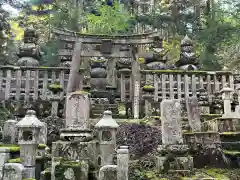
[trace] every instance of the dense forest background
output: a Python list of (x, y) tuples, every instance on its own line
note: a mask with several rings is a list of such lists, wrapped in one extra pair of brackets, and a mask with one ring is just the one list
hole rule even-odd
[[(134, 0), (115, 0), (49, 0), (0, 0), (0, 64), (14, 64), (17, 60), (17, 45), (22, 41), (24, 29), (28, 27), (34, 27), (40, 36), (39, 43), (44, 54), (41, 66), (56, 66), (60, 63), (56, 55), (59, 43), (52, 39), (51, 29), (54, 27), (63, 28), (84, 33), (97, 34), (133, 34), (138, 26), (149, 27), (149, 31), (157, 29), (161, 33), (164, 38), (164, 47), (169, 49), (169, 63), (175, 62), (179, 59), (180, 41), (186, 34), (192, 38), (194, 42), (196, 50), (200, 60), (202, 69), (207, 70), (218, 70), (225, 69), (236, 70), (240, 68), (240, 0), (155, 0), (154, 6), (148, 5), (144, 6), (141, 11), (137, 10)], [(14, 8), (15, 14), (10, 10)]]

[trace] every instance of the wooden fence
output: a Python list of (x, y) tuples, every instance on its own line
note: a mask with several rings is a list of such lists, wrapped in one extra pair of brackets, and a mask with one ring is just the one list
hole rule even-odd
[[(63, 89), (66, 89), (67, 84), (68, 80), (69, 68), (49, 67), (25, 67), (5, 66), (0, 66), (0, 100), (8, 100), (10, 97), (16, 100), (23, 99), (28, 100), (30, 99), (37, 100), (39, 99), (46, 100), (49, 93), (48, 86), (53, 83), (58, 82), (62, 85)], [(64, 95), (64, 92), (61, 93), (61, 99)]]
[(217, 72), (199, 71), (191, 71), (185, 72), (187, 71), (169, 70), (160, 70), (152, 71), (148, 70), (144, 70), (140, 72), (145, 75), (145, 81), (149, 80), (153, 82), (155, 90), (154, 95), (155, 102), (159, 99), (177, 99), (186, 98), (190, 96), (194, 96), (198, 95), (200, 89), (204, 89), (208, 92), (209, 98), (216, 92), (220, 92), (223, 87), (228, 84), (230, 88), (234, 89), (236, 85), (234, 81), (235, 76), (240, 76), (231, 72), (221, 71)]
[[(145, 70), (140, 72), (145, 78), (145, 80), (149, 79), (153, 80), (155, 89), (154, 96), (155, 101), (168, 98), (172, 99), (176, 99), (180, 98), (187, 97), (198, 94), (198, 90), (203, 88), (208, 91), (209, 95), (213, 95), (214, 92), (219, 92), (227, 82), (231, 88), (235, 89), (234, 77), (240, 75), (229, 72), (223, 72), (189, 71), (189, 72), (165, 70), (161, 71), (151, 71)], [(68, 81), (69, 68), (51, 67), (26, 67), (4, 66), (0, 66), (0, 100), (7, 100), (10, 98), (17, 100), (23, 99), (26, 100), (30, 99), (37, 100), (39, 99), (46, 100), (49, 93), (48, 86), (52, 83), (59, 82), (62, 86), (65, 91)], [(65, 92), (61, 92), (61, 98), (65, 97), (64, 96)]]

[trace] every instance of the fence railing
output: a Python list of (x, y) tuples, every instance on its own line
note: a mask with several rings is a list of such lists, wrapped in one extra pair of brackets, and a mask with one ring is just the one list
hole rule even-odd
[[(51, 67), (26, 67), (6, 66), (0, 66), (0, 100), (8, 100), (10, 97), (16, 100), (23, 99), (27, 100), (31, 99), (35, 100), (39, 99), (46, 100), (49, 93), (48, 86), (53, 83), (59, 82), (64, 89), (66, 89), (68, 80), (69, 68)], [(64, 96), (64, 92), (61, 93), (61, 99)]]
[(197, 96), (199, 93), (199, 89), (205, 89), (208, 93), (210, 99), (215, 92), (219, 92), (226, 84), (228, 84), (230, 88), (234, 89), (236, 84), (234, 81), (235, 77), (239, 76), (239, 74), (235, 74), (231, 72), (221, 71), (215, 72), (209, 71), (190, 71), (168, 70), (154, 70), (156, 71), (148, 70), (144, 70), (140, 72), (145, 75), (145, 82), (149, 81), (153, 82), (155, 90), (154, 95), (154, 100), (163, 99), (177, 99), (186, 98), (190, 96)]
[[(240, 77), (239, 74), (235, 74), (231, 72), (221, 71), (217, 72), (197, 71), (188, 71), (188, 72), (173, 70), (158, 70), (154, 71), (146, 70), (140, 71), (145, 77), (144, 81), (151, 80), (153, 83), (155, 88), (154, 97), (155, 100), (162, 99), (176, 99), (185, 98), (193, 95), (197, 95), (200, 89), (206, 89), (209, 95), (213, 95), (214, 92), (219, 92), (227, 82), (230, 87), (234, 89), (236, 84), (234, 81), (235, 77)], [(0, 66), (0, 100), (7, 100), (11, 98), (18, 100), (22, 99), (27, 100), (31, 99), (36, 100), (40, 99), (42, 100), (46, 100), (49, 93), (48, 86), (53, 83), (59, 82), (65, 91), (68, 81), (68, 77), (70, 70), (69, 68), (55, 67), (27, 67), (5, 66)], [(64, 96), (65, 92), (64, 91), (60, 94), (62, 99)], [(124, 87), (120, 89), (123, 91)], [(122, 97), (125, 95), (123, 93)], [(121, 77), (120, 80), (121, 83)]]

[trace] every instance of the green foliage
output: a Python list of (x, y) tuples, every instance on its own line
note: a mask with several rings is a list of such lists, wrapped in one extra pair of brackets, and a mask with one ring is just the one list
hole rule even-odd
[(93, 14), (87, 14), (86, 17), (88, 24), (88, 29), (86, 32), (86, 33), (93, 34), (108, 34), (115, 35), (123, 33), (126, 33), (127, 29), (129, 25), (129, 21), (133, 18), (127, 11), (119, 11), (119, 6), (116, 2), (113, 7), (105, 5), (100, 6), (97, 10), (101, 15), (102, 16), (97, 16)]

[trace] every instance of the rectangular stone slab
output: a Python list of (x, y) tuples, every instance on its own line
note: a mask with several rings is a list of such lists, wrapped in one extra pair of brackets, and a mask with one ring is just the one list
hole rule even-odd
[(172, 100), (168, 100), (166, 99), (161, 102), (161, 117), (162, 125), (162, 144), (164, 145), (168, 145), (181, 144), (183, 143), (183, 139), (181, 125), (181, 107), (180, 100), (175, 100), (177, 99)]

